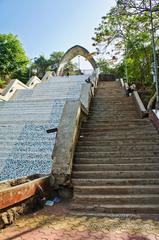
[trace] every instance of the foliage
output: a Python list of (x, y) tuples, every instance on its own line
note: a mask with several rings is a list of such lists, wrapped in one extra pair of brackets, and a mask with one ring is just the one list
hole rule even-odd
[(32, 74), (33, 73), (34, 73), (35, 68), (37, 72), (36, 75), (40, 78), (42, 78), (46, 71), (48, 70), (49, 66), (49, 60), (45, 58), (45, 56), (44, 55), (40, 55), (38, 58), (34, 58), (34, 62), (30, 65), (29, 74), (30, 75), (29, 78)]
[(18, 36), (16, 36), (12, 34), (0, 34), (0, 71), (1, 85), (7, 84), (8, 80), (15, 77), (19, 71), (23, 71), (22, 72), (25, 70), (28, 63), (28, 59), (25, 53), (21, 43), (17, 37)]
[(58, 68), (60, 62), (64, 54), (64, 52), (62, 51), (54, 51), (50, 56), (49, 61), (49, 65), (50, 65), (52, 70), (56, 72)]
[(3, 87), (5, 84), (5, 80), (0, 79), (0, 88), (4, 88)]
[[(56, 72), (58, 68), (60, 62), (64, 54), (64, 52), (62, 51), (55, 51), (50, 55), (49, 59), (45, 58), (45, 56), (44, 55), (40, 55), (38, 58), (34, 58), (34, 62), (31, 64), (30, 68), (30, 72), (31, 72), (36, 69), (36, 75), (40, 78), (42, 78), (44, 75), (46, 71), (50, 70)], [(76, 70), (78, 70), (77, 69), (76, 65), (71, 62), (67, 63), (64, 70), (64, 73), (65, 75), (68, 70), (70, 74), (70, 75), (77, 74), (78, 74)]]
[(133, 82), (137, 83), (141, 85), (152, 85), (151, 65), (152, 61), (151, 36), (150, 6), (153, 13), (154, 29), (152, 30), (158, 29), (159, 25), (158, 1), (154, 1), (157, 3), (151, 7), (149, 4), (151, 1), (144, 0), (146, 1), (124, 0), (119, 0), (114, 8), (111, 9), (109, 13), (104, 16), (99, 26), (95, 30), (94, 44), (103, 54), (106, 53), (112, 58), (111, 65), (116, 68), (116, 72), (120, 75), (124, 70), (125, 76), (129, 82)]
[(111, 67), (110, 66), (108, 62), (109, 61), (105, 61), (107, 60), (101, 58), (101, 60), (100, 58), (97, 62), (100, 72), (104, 73), (115, 74), (116, 74), (116, 69)]

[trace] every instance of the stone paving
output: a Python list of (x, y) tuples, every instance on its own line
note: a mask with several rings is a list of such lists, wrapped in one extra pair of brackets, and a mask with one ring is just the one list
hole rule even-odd
[(46, 207), (38, 212), (33, 214), (28, 215), (20, 218), (12, 225), (0, 231), (0, 240), (86, 240), (84, 239), (93, 240), (99, 239), (104, 240), (159, 240), (159, 222), (150, 220), (143, 220), (139, 219), (135, 220), (128, 219), (124, 220), (117, 218), (112, 219), (104, 217), (88, 217), (84, 216), (82, 217), (69, 215), (67, 208), (61, 203), (57, 205), (52, 207)]

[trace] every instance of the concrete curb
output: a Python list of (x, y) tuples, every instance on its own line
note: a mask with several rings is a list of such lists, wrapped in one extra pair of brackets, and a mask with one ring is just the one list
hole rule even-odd
[(155, 111), (156, 110), (152, 111), (149, 113), (149, 118), (152, 122), (156, 129), (159, 131), (159, 119), (156, 114)]
[(142, 119), (143, 118), (148, 117), (148, 113), (139, 95), (137, 91), (134, 91), (132, 95), (134, 101), (138, 109), (139, 113)]

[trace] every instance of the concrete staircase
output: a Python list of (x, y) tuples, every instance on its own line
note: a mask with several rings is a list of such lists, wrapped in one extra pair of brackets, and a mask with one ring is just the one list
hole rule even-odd
[(82, 124), (78, 143), (76, 148), (72, 176), (72, 182), (74, 190), (73, 202), (71, 208), (74, 214), (84, 215), (129, 216), (155, 216), (159, 215), (159, 137), (156, 130), (148, 119), (140, 119), (140, 118), (132, 98), (124, 96), (121, 88), (118, 82), (100, 82), (95, 96), (92, 101), (87, 121)]
[(71, 99), (77, 100), (80, 99), (81, 88), (84, 83), (87, 87), (85, 80), (89, 77), (85, 75), (81, 76), (59, 77), (52, 77), (42, 82), (33, 89), (25, 89), (17, 90), (10, 100), (6, 102), (0, 102), (0, 181), (17, 178), (34, 174), (47, 174), (51, 172), (52, 166), (52, 158), (51, 158), (54, 147), (56, 137), (56, 133), (49, 134), (45, 131), (51, 128), (57, 128), (59, 125), (63, 110), (66, 100)]

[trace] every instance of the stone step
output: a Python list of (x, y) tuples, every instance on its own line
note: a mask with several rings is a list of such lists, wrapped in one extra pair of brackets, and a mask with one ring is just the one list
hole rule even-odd
[(91, 103), (93, 107), (100, 106), (100, 107), (104, 107), (114, 105), (120, 106), (121, 109), (123, 105), (124, 106), (130, 106), (128, 105), (132, 106), (133, 105), (134, 107), (134, 102), (130, 99), (126, 99), (125, 97), (121, 96), (120, 98), (114, 99), (114, 97), (110, 98), (105, 98), (105, 97), (100, 99), (94, 98), (92, 102)]
[(87, 121), (84, 123), (89, 124), (93, 124), (100, 125), (98, 124), (114, 125), (119, 125), (119, 127), (122, 123), (125, 124), (132, 123), (136, 123), (140, 125), (140, 124), (143, 125), (145, 124), (143, 123), (149, 123), (151, 122), (147, 119), (143, 119), (137, 118), (133, 119), (129, 119), (129, 120), (128, 122), (125, 118), (123, 119), (117, 121), (119, 122), (113, 121), (110, 119), (103, 119), (96, 117), (98, 118), (91, 120), (93, 119), (88, 119), (87, 117)]
[(142, 141), (153, 140), (151, 141), (158, 140), (159, 138), (159, 136), (157, 132), (156, 133), (156, 134), (151, 135), (147, 134), (143, 134), (127, 135), (122, 135), (124, 134), (120, 135), (120, 134), (116, 136), (117, 135), (112, 135), (106, 134), (102, 136), (98, 135), (100, 136), (86, 135), (82, 135), (80, 132), (79, 140), (86, 141), (91, 141), (95, 142), (102, 141), (107, 141), (107, 140), (116, 142), (117, 141), (122, 141), (126, 142), (128, 140), (141, 140), (139, 141), (144, 140)]
[(88, 179), (82, 178), (72, 178), (72, 182), (73, 186), (92, 186), (90, 187), (97, 186), (104, 186), (104, 187), (108, 186), (112, 185), (111, 186), (116, 188), (118, 186), (131, 186), (142, 185), (146, 186), (147, 185), (152, 186), (159, 185), (159, 178), (155, 178), (151, 177), (153, 178), (129, 178), (123, 179), (125, 178), (120, 179), (118, 178), (106, 179), (102, 179), (86, 178)]
[(125, 114), (129, 116), (130, 115), (135, 114), (133, 115), (138, 114), (137, 109), (132, 110), (128, 109), (129, 110), (123, 109), (122, 108), (122, 112), (120, 109), (109, 109), (102, 111), (99, 110), (99, 108), (94, 108), (92, 111), (90, 108), (89, 115), (89, 116), (93, 116), (98, 114), (99, 116), (103, 116), (103, 115), (105, 116), (113, 114), (116, 115), (114, 114), (119, 115), (123, 115)]
[(86, 185), (84, 186), (83, 186), (78, 185), (74, 186), (74, 192), (75, 194), (86, 195), (117, 195), (121, 194), (121, 195), (125, 194), (129, 195), (147, 194), (159, 194), (159, 185), (131, 185), (126, 185), (128, 186), (123, 185), (119, 186), (120, 185), (114, 186), (116, 185), (99, 186), (101, 185), (95, 186)]
[[(159, 204), (142, 204), (120, 204), (116, 205), (111, 203), (112, 204), (91, 204), (91, 205), (87, 203), (88, 204), (80, 204), (74, 203), (71, 205), (71, 209), (75, 211), (74, 214), (77, 214), (75, 213), (80, 214), (76, 212), (79, 211), (81, 212), (79, 213), (85, 216), (86, 215), (96, 216), (100, 216), (102, 215), (100, 214), (105, 214), (101, 216), (118, 217), (117, 216), (121, 218), (124, 214), (130, 214), (125, 217), (129, 216), (133, 217), (132, 214), (136, 214), (134, 215), (138, 217), (142, 217), (142, 216), (142, 215), (137, 215), (140, 214), (148, 214), (149, 216), (146, 215), (146, 216), (147, 217), (153, 216), (149, 214), (154, 214), (155, 218), (157, 213), (158, 216), (159, 210)], [(145, 216), (145, 215), (143, 215), (143, 217), (145, 217)]]
[(115, 122), (106, 121), (104, 122), (98, 122), (92, 123), (88, 121), (83, 123), (82, 126), (84, 128), (100, 128), (104, 127), (109, 128), (113, 127), (112, 128), (129, 127), (129, 126), (132, 127), (149, 126), (153, 126), (153, 125), (149, 120), (145, 119), (138, 119), (133, 121), (125, 122), (123, 118), (123, 121), (118, 122), (118, 124)]
[(115, 146), (113, 145), (120, 146), (125, 146), (126, 149), (128, 147), (126, 146), (135, 145), (139, 145), (143, 146), (152, 145), (150, 146), (159, 144), (159, 140), (149, 140), (151, 139), (145, 140), (129, 140), (129, 139), (124, 141), (120, 140), (115, 140), (117, 141), (113, 140), (111, 141), (107, 140), (103, 141), (102, 140), (100, 141), (96, 141), (98, 142), (91, 140), (93, 141), (82, 140), (78, 141), (77, 146), (89, 146), (93, 147), (100, 146)]
[(93, 158), (88, 156), (87, 158), (83, 157), (78, 157), (74, 158), (74, 164), (143, 164), (159, 163), (158, 159), (158, 155), (157, 157), (133, 157), (135, 156), (129, 157), (110, 157), (112, 156), (105, 158), (106, 157), (100, 158)]
[(126, 114), (124, 115), (125, 114), (117, 115), (112, 114), (110, 115), (106, 115), (105, 117), (101, 116), (100, 117), (98, 116), (89, 116), (88, 114), (87, 121), (95, 123), (97, 121), (107, 121), (109, 120), (110, 122), (114, 121), (112, 122), (116, 121), (119, 122), (117, 121), (121, 121), (123, 120), (128, 122), (129, 121), (137, 119), (140, 119), (140, 115), (139, 114), (128, 116)]
[(100, 101), (107, 102), (107, 98), (108, 100), (112, 100), (118, 102), (121, 100), (123, 100), (127, 101), (127, 102), (131, 100), (131, 98), (128, 98), (124, 96), (121, 92), (119, 94), (111, 92), (111, 90), (107, 92), (106, 91), (104, 88), (102, 92), (101, 89), (97, 89), (97, 91), (93, 99), (94, 101), (98, 101), (98, 102)]
[(98, 113), (105, 111), (120, 111), (119, 107), (122, 107), (123, 110), (126, 111), (137, 111), (137, 109), (135, 105), (126, 105), (125, 103), (124, 107), (121, 103), (121, 105), (118, 104), (112, 105), (111, 106), (107, 104), (106, 103), (102, 105), (97, 103), (95, 104), (96, 103), (91, 103), (90, 107), (90, 111)]
[(131, 112), (130, 110), (130, 112), (122, 110), (123, 111), (116, 112), (118, 111), (105, 111), (98, 113), (94, 112), (90, 112), (88, 116), (88, 119), (97, 119), (95, 118), (105, 119), (107, 117), (109, 120), (109, 117), (119, 118), (120, 117), (126, 117), (122, 120), (132, 119), (130, 118), (135, 117), (137, 118), (139, 114), (137, 111), (133, 111)]
[(107, 129), (105, 130), (110, 129), (127, 129), (131, 128), (138, 129), (142, 127), (142, 128), (147, 129), (154, 129), (154, 126), (149, 122), (144, 122), (141, 124), (136, 123), (136, 125), (134, 122), (134, 124), (130, 122), (126, 123), (124, 123), (116, 125), (118, 124), (114, 123), (116, 124), (111, 123), (107, 124), (103, 124), (97, 123), (99, 124), (93, 124), (83, 123), (81, 127), (82, 130), (86, 130), (88, 129), (92, 130), (92, 129), (94, 130)]
[(126, 147), (122, 145), (110, 146), (104, 145), (106, 146), (77, 146), (76, 149), (76, 153), (81, 152), (86, 152), (90, 151), (91, 153), (94, 152), (98, 153), (103, 152), (111, 151), (118, 152), (116, 151), (120, 152), (135, 151), (155, 151), (159, 150), (159, 146), (157, 145), (146, 145), (146, 146), (142, 144), (143, 145), (129, 146)]
[(81, 125), (81, 129), (85, 130), (94, 129), (100, 130), (101, 129), (117, 129), (115, 130), (122, 129), (130, 129), (128, 128), (133, 129), (131, 128), (136, 129), (141, 129), (139, 128), (145, 129), (143, 128), (148, 129), (154, 129), (154, 127), (150, 122), (146, 122), (132, 123), (130, 121), (128, 122), (124, 122), (124, 121), (120, 124), (119, 122), (118, 125), (116, 121), (114, 122), (110, 122), (110, 121), (106, 123), (99, 123), (101, 122), (95, 123), (97, 122), (93, 123), (85, 122)]
[[(92, 107), (96, 106), (103, 107), (108, 107), (106, 106), (110, 107), (116, 105), (114, 106), (118, 106), (122, 108), (124, 106), (129, 106), (130, 104), (130, 107), (134, 106), (134, 100), (133, 102), (132, 98), (126, 98), (122, 96), (123, 97), (119, 96), (121, 97), (117, 99), (113, 97), (112, 98), (108, 98), (106, 99), (105, 97), (101, 98), (94, 97), (91, 101), (91, 105)], [(97, 93), (96, 94), (97, 96)]]
[(145, 151), (143, 152), (139, 150), (137, 151), (131, 151), (133, 152), (128, 151), (124, 151), (120, 152), (117, 150), (118, 151), (113, 151), (97, 152), (91, 152), (87, 151), (81, 152), (83, 151), (77, 152), (75, 154), (75, 158), (81, 157), (85, 158), (89, 157), (94, 158), (105, 158), (114, 157), (118, 158), (125, 157), (132, 157), (130, 158), (134, 157), (136, 158), (137, 157), (159, 157), (159, 150), (153, 150), (152, 152), (148, 151)]
[(74, 199), (72, 210), (76, 213), (82, 212), (87, 215), (96, 213), (106, 215), (128, 214), (154, 215), (156, 216), (159, 211), (159, 165), (158, 161), (159, 157), (159, 134), (148, 119), (140, 119), (136, 106), (132, 97), (126, 97), (123, 93), (121, 88), (117, 82), (100, 82), (96, 94), (91, 103), (90, 110), (87, 120), (83, 123), (80, 131), (79, 140), (75, 152), (72, 176), (72, 182), (74, 189)]
[(121, 95), (115, 98), (114, 96), (110, 97), (105, 97), (107, 96), (101, 97), (103, 98), (95, 97), (97, 96), (97, 92), (95, 96), (92, 100), (91, 101), (91, 106), (97, 106), (97, 105), (101, 107), (104, 107), (114, 105), (122, 107), (122, 102), (124, 106), (134, 106), (134, 102), (132, 98), (126, 98), (125, 96)]
[(75, 171), (109, 171), (143, 171), (159, 171), (159, 163), (152, 163), (142, 164), (144, 163), (139, 164), (135, 163), (130, 164), (120, 164), (122, 163), (116, 164), (96, 164), (98, 163), (94, 164), (90, 163), (91, 164), (84, 164), (78, 163), (80, 164), (74, 164), (73, 169)]
[(74, 197), (73, 198), (76, 203), (89, 203), (107, 204), (114, 204), (118, 205), (123, 204), (142, 204), (140, 205), (149, 204), (158, 204), (159, 200), (159, 194), (124, 194), (114, 195), (116, 194), (111, 195), (107, 195), (101, 194), (103, 195), (95, 194), (88, 194), (86, 195), (74, 193)]
[(128, 170), (130, 171), (73, 171), (72, 173), (72, 177), (75, 178), (84, 179), (82, 178), (88, 179), (92, 178), (99, 179), (111, 179), (118, 178), (116, 179), (122, 178), (120, 179), (130, 178), (134, 178), (134, 179), (138, 178), (140, 179), (144, 178), (148, 179), (151, 178), (155, 178), (155, 179), (159, 178), (159, 171), (134, 171)]
[[(113, 136), (117, 138), (123, 136), (121, 137), (127, 138), (125, 137), (129, 138), (130, 136), (130, 139), (133, 134), (135, 139), (135, 135), (136, 137), (137, 138), (141, 136), (145, 136), (148, 134), (146, 134), (147, 132), (143, 129), (139, 129), (141, 130), (129, 130), (125, 131), (119, 130), (109, 130), (108, 132), (108, 130), (104, 132), (103, 130), (103, 132), (93, 131), (92, 132), (90, 131), (86, 132), (88, 131), (82, 131), (80, 132), (80, 136), (95, 137), (101, 137), (102, 140), (104, 136), (105, 138), (107, 135), (110, 139), (111, 135), (113, 138)], [(148, 131), (150, 135), (148, 136), (153, 136), (153, 135), (159, 138), (159, 136), (156, 130), (154, 129)]]
[(139, 127), (133, 128), (134, 127), (115, 128), (111, 127), (113, 128), (91, 128), (93, 129), (89, 128), (84, 128), (82, 127), (80, 132), (81, 136), (83, 133), (83, 135), (90, 134), (101, 134), (101, 135), (105, 134), (114, 133), (118, 135), (119, 134), (133, 134), (137, 132), (137, 134), (142, 133), (150, 132), (151, 134), (153, 133), (157, 134), (157, 133), (156, 129), (152, 126), (147, 127), (147, 126), (143, 128)]

